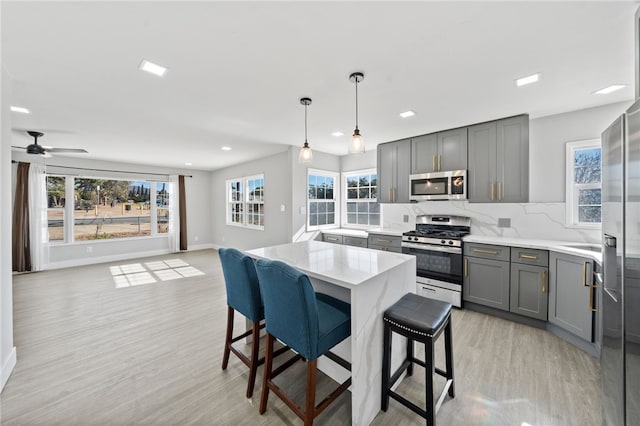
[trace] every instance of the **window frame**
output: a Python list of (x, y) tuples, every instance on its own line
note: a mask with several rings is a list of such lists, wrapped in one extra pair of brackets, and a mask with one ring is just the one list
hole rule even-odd
[[(264, 231), (265, 227), (265, 209), (264, 190), (266, 186), (264, 173), (228, 179), (225, 180), (226, 208), (225, 219), (226, 225), (256, 230)], [(249, 204), (256, 205), (262, 205), (262, 211), (263, 225), (249, 224)], [(249, 182), (255, 180), (262, 180), (262, 189), (261, 200), (249, 200)], [(238, 181), (242, 190), (241, 195), (242, 201), (232, 200), (232, 193), (231, 184)], [(242, 208), (241, 221), (237, 222), (233, 220), (232, 215), (233, 211), (232, 204), (241, 204)]]
[[(342, 209), (341, 222), (341, 227), (355, 229), (368, 229), (379, 228), (381, 224), (369, 224), (365, 225), (348, 223), (348, 194), (347, 179), (353, 176), (376, 175), (376, 195), (378, 187), (377, 182), (378, 182), (377, 169), (375, 168), (343, 172), (341, 174), (341, 188), (344, 194), (341, 198)], [(374, 199), (370, 198), (365, 201), (355, 201), (355, 203), (369, 203), (374, 202), (379, 204), (377, 198)], [(381, 222), (381, 210), (378, 214)], [(370, 215), (369, 218), (370, 223)]]
[[(341, 206), (340, 173), (332, 171), (308, 168), (306, 176), (305, 191), (307, 213), (306, 216), (306, 232), (335, 228), (340, 226), (341, 216), (340, 217), (341, 211), (340, 206)], [(330, 224), (316, 225), (310, 225), (311, 203), (316, 202), (311, 200), (309, 196), (309, 179), (310, 175), (334, 178), (333, 189), (334, 217), (334, 223)]]
[[(576, 151), (598, 148), (601, 150), (601, 143), (600, 139), (590, 139), (568, 142), (566, 144), (565, 171), (566, 178), (565, 191), (566, 227), (571, 228), (594, 229), (599, 229), (602, 222), (579, 222), (579, 198), (580, 190), (587, 189), (602, 189), (602, 177), (599, 183), (591, 183), (581, 184), (575, 183), (575, 170), (574, 163)], [(602, 165), (602, 150), (599, 157)], [(602, 199), (600, 205), (602, 207)]]

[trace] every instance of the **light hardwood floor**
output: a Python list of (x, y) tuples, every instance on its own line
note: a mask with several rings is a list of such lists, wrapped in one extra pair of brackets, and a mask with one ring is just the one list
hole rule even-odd
[[(232, 355), (227, 371), (221, 370), (226, 314), (225, 289), (217, 251), (207, 250), (14, 276), (14, 339), (19, 361), (0, 398), (0, 421), (2, 425), (118, 425), (122, 424), (297, 425), (302, 422), (271, 393), (266, 414), (258, 414), (262, 367), (259, 371), (253, 399), (244, 398), (248, 369)], [(446, 398), (437, 417), (438, 425), (601, 425), (598, 360), (547, 332), (467, 310), (454, 310), (452, 317), (456, 399)], [(378, 415), (373, 425), (415, 425), (425, 421), (391, 399), (389, 411)], [(350, 424), (350, 393), (345, 393), (316, 420), (316, 425)], [(419, 368), (399, 385), (399, 391), (416, 402), (424, 398), (424, 372)], [(279, 378), (281, 385), (303, 398), (304, 369), (301, 362)], [(130, 265), (131, 279), (140, 282), (153, 279), (157, 282), (125, 287), (121, 265)], [(156, 262), (178, 260), (196, 269), (178, 269), (174, 272)], [(320, 374), (319, 397), (335, 383)], [(444, 364), (441, 338), (436, 347), (439, 366)], [(163, 281), (157, 276), (174, 277), (181, 273), (190, 277)], [(237, 330), (244, 326), (243, 318), (236, 318)]]

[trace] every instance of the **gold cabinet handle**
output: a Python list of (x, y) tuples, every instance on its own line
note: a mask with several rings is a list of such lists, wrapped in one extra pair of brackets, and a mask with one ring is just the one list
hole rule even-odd
[(541, 292), (544, 293), (546, 292), (546, 270), (543, 270), (542, 273), (542, 285)]
[(500, 180), (497, 184), (497, 195), (498, 201), (501, 201), (502, 197), (502, 189)]
[(332, 241), (338, 241), (339, 239), (335, 237), (327, 237), (327, 240)]
[(464, 261), (464, 277), (467, 277), (468, 275), (468, 259), (465, 258)]
[(589, 284), (587, 282), (587, 270), (589, 262), (584, 262), (583, 265), (583, 285), (585, 286), (589, 286)]
[(490, 194), (491, 201), (494, 201), (494, 184), (492, 181), (491, 185)]
[(396, 201), (396, 188), (392, 188), (392, 202), (395, 203)]
[(441, 171), (441, 155), (438, 155), (438, 171)]
[(499, 253), (497, 251), (491, 250), (481, 249), (475, 248), (474, 247), (473, 252), (480, 253), (496, 255)]
[(520, 258), (525, 259), (537, 260), (538, 258), (538, 256), (536, 255), (532, 255), (522, 254), (522, 252), (519, 256)]
[(593, 299), (594, 288), (595, 290), (597, 286), (595, 285), (590, 285), (589, 288), (589, 308), (591, 312), (596, 312), (597, 309), (593, 306)]
[(432, 171), (437, 171), (436, 168), (435, 160), (436, 156), (434, 156), (436, 155), (432, 156)]
[(378, 242), (386, 243), (390, 243), (393, 241), (389, 240), (383, 239), (378, 239)]

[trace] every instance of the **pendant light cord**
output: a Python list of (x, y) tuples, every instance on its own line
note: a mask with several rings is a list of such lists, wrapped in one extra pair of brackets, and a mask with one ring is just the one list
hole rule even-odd
[(356, 100), (356, 106), (355, 104), (356, 110), (356, 129), (358, 129), (358, 77), (356, 77), (355, 82)]
[(305, 103), (305, 145), (307, 142), (307, 111), (308, 105), (309, 104)]

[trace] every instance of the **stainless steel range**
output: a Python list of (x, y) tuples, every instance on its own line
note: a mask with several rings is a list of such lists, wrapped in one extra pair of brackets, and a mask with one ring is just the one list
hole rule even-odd
[(417, 275), (417, 293), (426, 297), (448, 302), (457, 307), (462, 307), (463, 253), (462, 248), (463, 242), (461, 238), (470, 233), (471, 218), (458, 216), (420, 215), (416, 217), (416, 230), (403, 233), (402, 242), (402, 253), (416, 255)]

